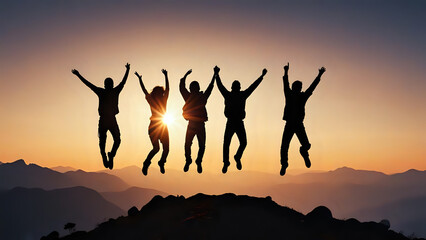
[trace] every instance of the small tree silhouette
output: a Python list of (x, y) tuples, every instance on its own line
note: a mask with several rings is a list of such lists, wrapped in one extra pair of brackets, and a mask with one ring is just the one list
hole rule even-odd
[(75, 228), (76, 224), (74, 223), (68, 222), (70, 223), (65, 224), (64, 227), (65, 230), (69, 230), (69, 234), (70, 233), (75, 231)]

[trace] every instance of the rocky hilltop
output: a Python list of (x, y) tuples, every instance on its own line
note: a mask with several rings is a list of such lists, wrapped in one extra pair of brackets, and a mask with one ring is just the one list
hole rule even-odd
[(80, 239), (210, 239), (325, 239), (357, 240), (362, 239), (387, 240), (410, 239), (389, 229), (390, 223), (385, 220), (380, 223), (372, 222), (360, 222), (355, 219), (340, 220), (333, 218), (331, 211), (326, 207), (320, 206), (305, 215), (287, 207), (281, 206), (274, 202), (270, 197), (262, 198), (231, 194), (213, 195), (198, 194), (188, 198), (181, 196), (155, 197), (140, 210), (134, 207), (128, 210), (128, 216), (106, 221), (93, 230), (88, 232), (78, 231), (62, 238), (63, 240)]

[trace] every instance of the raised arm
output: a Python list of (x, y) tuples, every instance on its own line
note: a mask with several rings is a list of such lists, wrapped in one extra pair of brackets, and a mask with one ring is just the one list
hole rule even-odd
[(219, 74), (220, 68), (216, 66), (215, 65), (214, 71), (216, 76), (216, 80), (218, 88), (222, 95), (225, 97), (225, 95), (229, 94), (229, 92), (224, 86), (221, 81)]
[(247, 95), (247, 97), (251, 95), (254, 90), (258, 87), (261, 82), (262, 82), (263, 78), (267, 72), (267, 70), (265, 69), (263, 69), (261, 76), (245, 90), (245, 92)]
[(167, 70), (163, 69), (162, 70), (163, 75), (164, 73), (165, 79), (165, 91), (164, 95), (167, 99), (169, 95), (170, 86), (169, 88), (169, 83), (168, 74)]
[(72, 73), (78, 77), (83, 83), (93, 91), (96, 93), (99, 88), (93, 84), (91, 83), (82, 76), (80, 74), (76, 69), (72, 69)]
[(121, 91), (123, 88), (127, 80), (130, 68), (130, 64), (128, 63), (124, 66), (126, 67), (126, 71), (124, 76), (122, 80), (118, 86), (115, 88), (119, 91)]
[(145, 87), (143, 82), (142, 79), (142, 75), (139, 75), (136, 71), (135, 74), (138, 78), (139, 79), (139, 83), (144, 94), (147, 95), (149, 94)]
[(179, 88), (180, 92), (184, 99), (185, 101), (189, 96), (189, 91), (186, 89), (185, 84), (186, 78), (192, 71), (192, 69), (188, 70), (187, 72), (184, 76), (184, 77), (180, 79)]
[(211, 94), (211, 93), (213, 89), (216, 75), (216, 73), (214, 73), (212, 77), (212, 79), (210, 83), (204, 93), (204, 96), (206, 99), (207, 100)]
[(319, 72), (317, 76), (313, 82), (305, 92), (309, 94), (310, 95), (312, 94), (318, 84), (319, 84), (321, 77), (326, 70), (324, 67), (321, 67), (319, 70)]
[(289, 66), (289, 62), (288, 64), (284, 66), (284, 73), (283, 80), (284, 90), (284, 94), (287, 95), (291, 90), (289, 85), (288, 74)]

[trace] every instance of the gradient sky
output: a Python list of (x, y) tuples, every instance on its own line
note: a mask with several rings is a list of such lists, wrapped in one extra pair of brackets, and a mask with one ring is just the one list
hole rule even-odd
[[(103, 168), (98, 148), (97, 128), (98, 118), (98, 98), (70, 72), (74, 68), (95, 85), (102, 86), (105, 77), (112, 77), (116, 85), (124, 75), (126, 61), (131, 64), (129, 79), (120, 96), (118, 120), (122, 136), (122, 144), (117, 154), (115, 167), (141, 165), (151, 147), (147, 132), (150, 111), (133, 71), (142, 73), (146, 87), (150, 89), (157, 85), (165, 85), (161, 68), (168, 69), (171, 87), (168, 109), (177, 119), (170, 127), (171, 149), (166, 167), (181, 170), (184, 164), (183, 145), (187, 122), (180, 116), (184, 102), (178, 90), (179, 80), (188, 69), (194, 69), (187, 81), (199, 80), (202, 90), (206, 88), (212, 76), (214, 64), (221, 67), (221, 76), (225, 86), (229, 88), (233, 80), (239, 79), (244, 89), (261, 74), (263, 67), (269, 69), (265, 79), (247, 101), (245, 121), (248, 139), (248, 146), (243, 157), (243, 169), (275, 173), (279, 171), (279, 152), (284, 124), (282, 117), (284, 102), (282, 81), (283, 65), (290, 61), (290, 81), (301, 80), (306, 90), (322, 65), (328, 69), (306, 107), (305, 126), (312, 145), (310, 152), (313, 170), (330, 170), (343, 166), (394, 173), (413, 168), (426, 170), (426, 44), (426, 2), (422, 1), (145, 1), (80, 0), (14, 1), (0, 1), (0, 110), (0, 162), (10, 162), (20, 158), (44, 166), (71, 166), (88, 170), (98, 170)], [(216, 87), (207, 105), (209, 120), (206, 124), (207, 134), (207, 146), (204, 161), (204, 171), (220, 172), (222, 163), (222, 145), (225, 122), (223, 99)], [(290, 169), (304, 168), (303, 160), (298, 152), (299, 142), (295, 137), (291, 144), (289, 158)], [(235, 136), (231, 148), (231, 155), (236, 151), (237, 141)], [(160, 153), (152, 161), (159, 159)]]

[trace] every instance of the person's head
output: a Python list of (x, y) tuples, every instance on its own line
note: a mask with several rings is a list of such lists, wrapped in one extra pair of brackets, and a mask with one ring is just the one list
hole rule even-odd
[(157, 98), (163, 96), (164, 92), (164, 88), (160, 86), (155, 86), (157, 87), (154, 87), (150, 94), (152, 94), (150, 95), (154, 98)]
[(195, 93), (200, 91), (200, 86), (198, 82), (196, 81), (192, 81), (189, 86), (189, 87), (191, 93)]
[(105, 89), (112, 89), (114, 85), (114, 83), (112, 79), (108, 77), (108, 79), (107, 77), (104, 81), (104, 85)]
[(302, 88), (302, 82), (297, 80), (298, 81), (294, 81), (292, 85), (292, 91), (297, 92), (301, 92)]
[(231, 88), (232, 92), (239, 92), (241, 88), (241, 85), (239, 81), (238, 80), (234, 80), (236, 81), (233, 81)]

